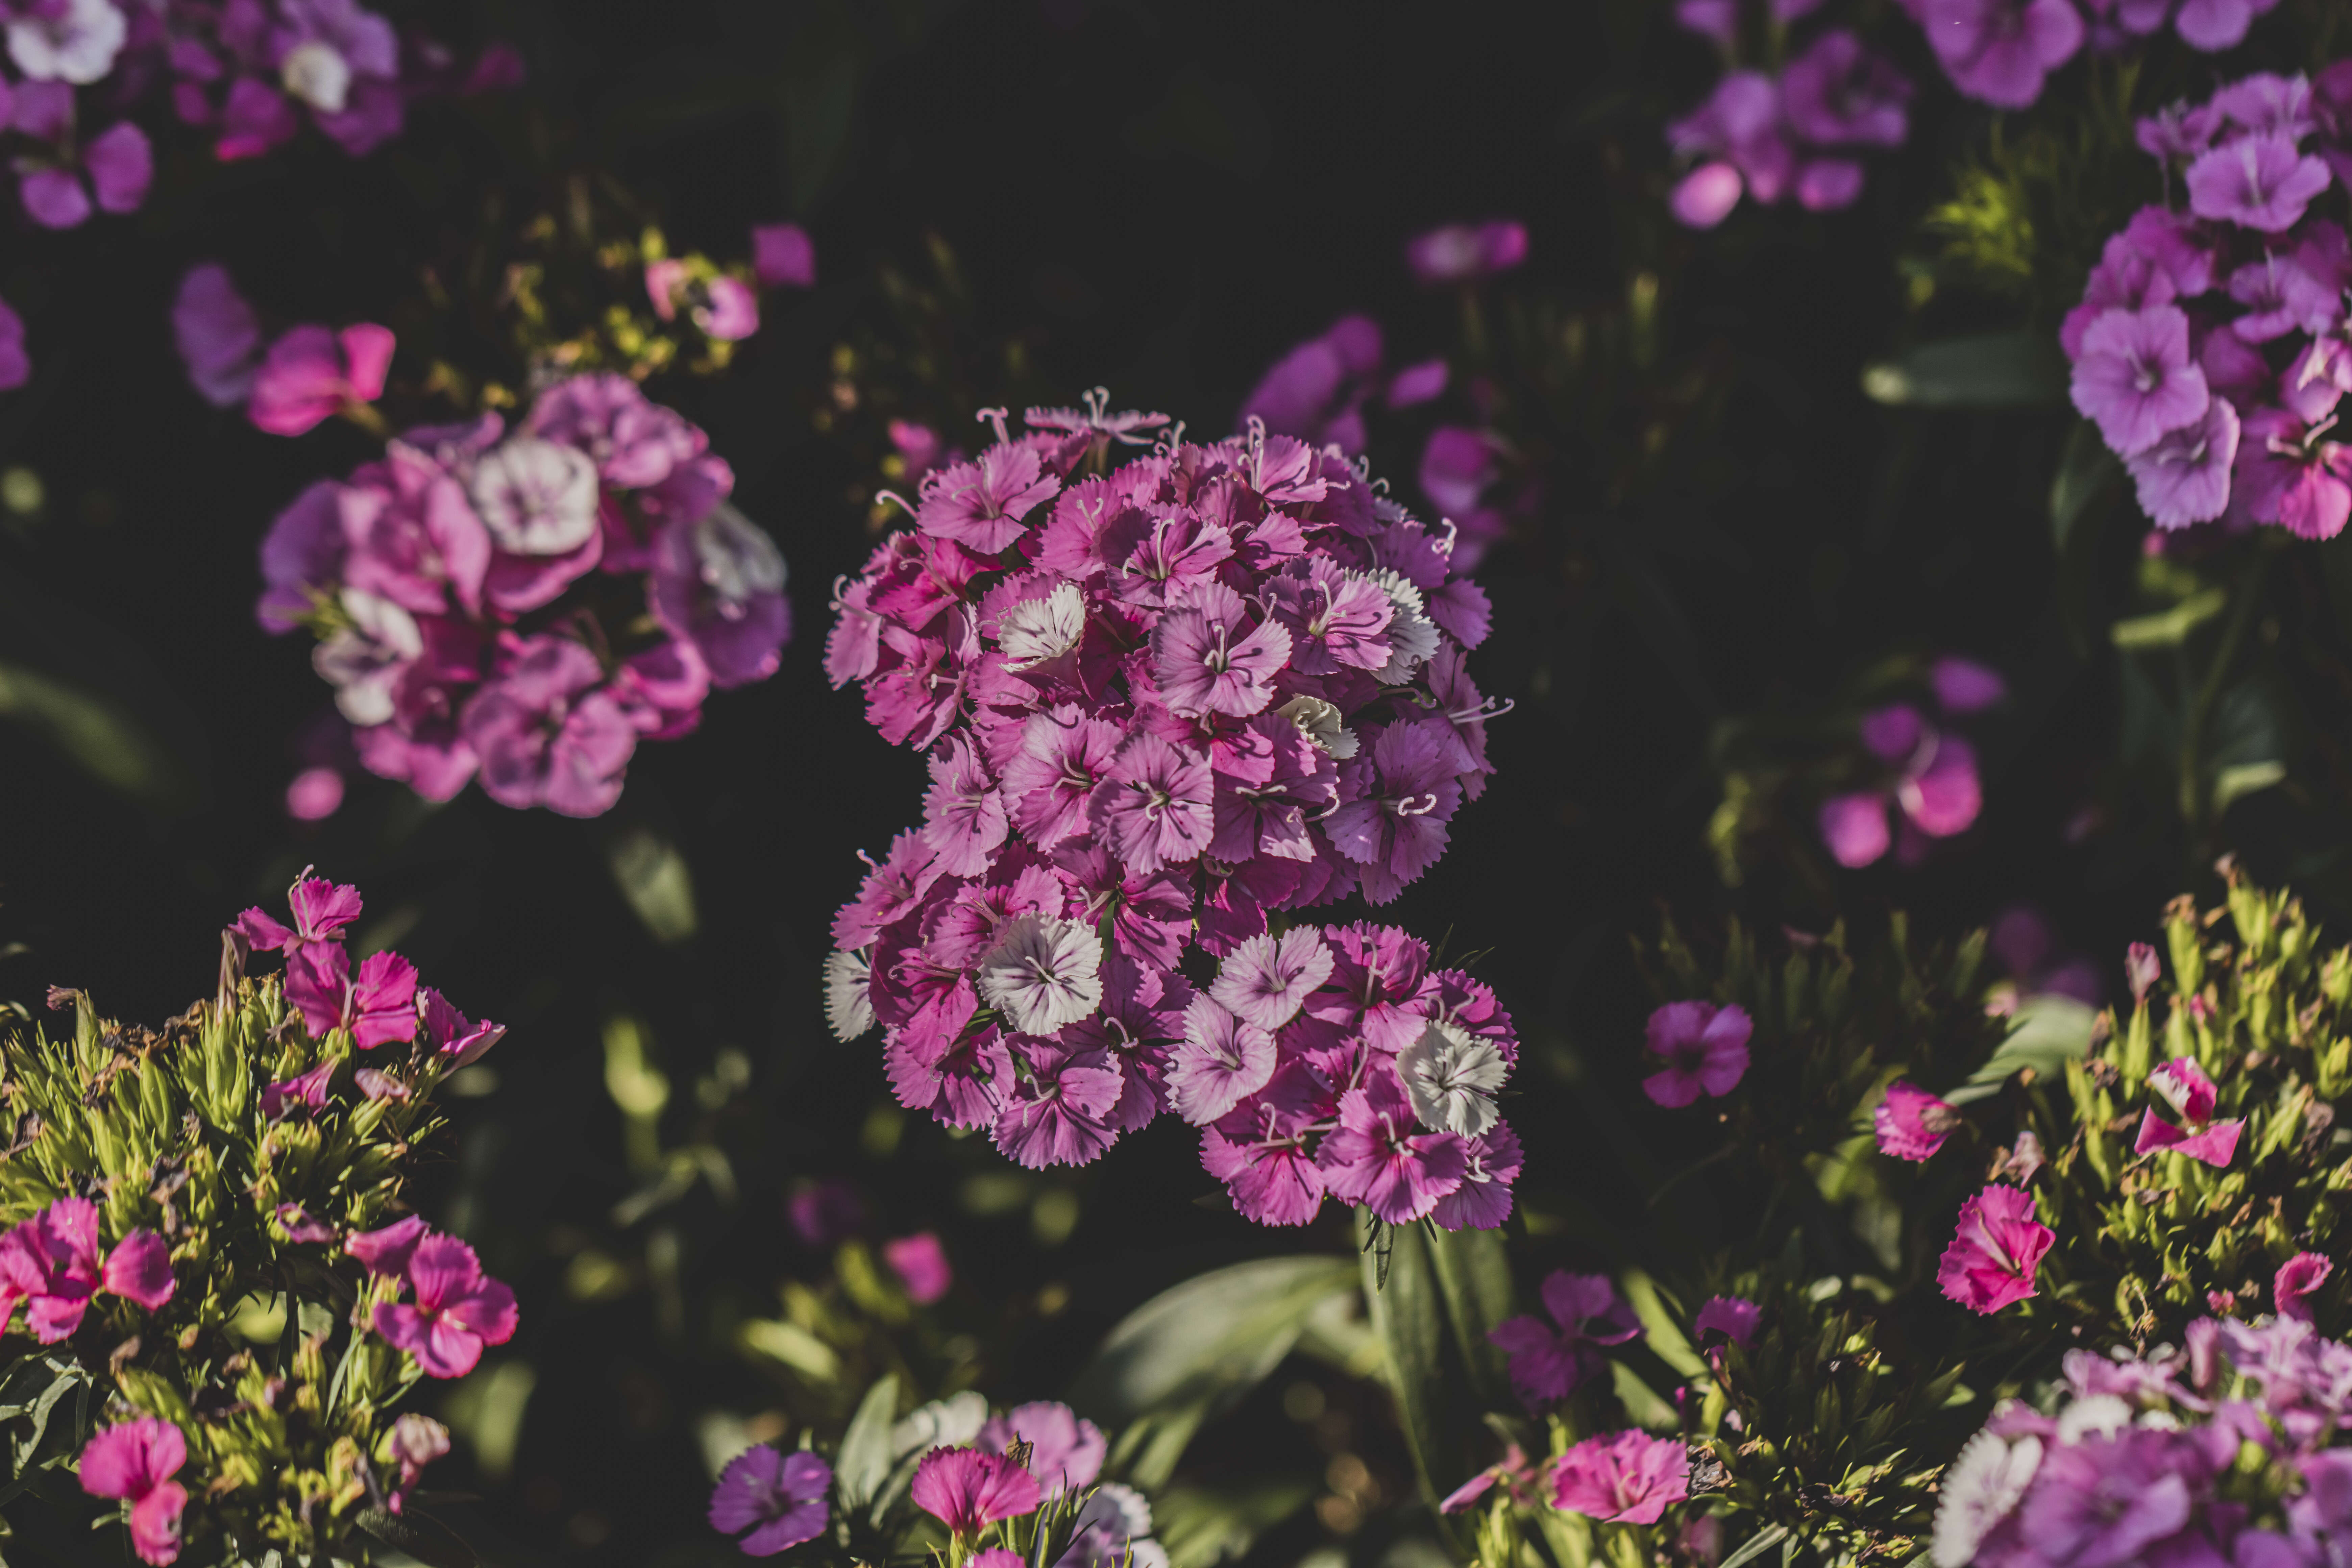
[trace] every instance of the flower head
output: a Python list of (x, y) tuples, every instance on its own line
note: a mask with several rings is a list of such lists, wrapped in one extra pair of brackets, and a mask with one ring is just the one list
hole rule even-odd
[(2013, 1512), (2033, 1479), (2043, 1454), (2042, 1439), (2029, 1435), (2011, 1442), (1990, 1430), (1972, 1436), (1942, 1480), (1931, 1548), (1934, 1568), (1966, 1568), (1985, 1539)]
[(416, 1241), (406, 1260), (404, 1278), (415, 1292), (414, 1301), (378, 1302), (373, 1310), (373, 1324), (386, 1342), (412, 1355), (427, 1376), (458, 1378), (472, 1371), (485, 1347), (507, 1342), (518, 1325), (514, 1296), (507, 1285), (485, 1276), (474, 1249), (452, 1237), (427, 1234)]
[(2018, 1188), (1995, 1184), (1969, 1198), (1961, 1206), (1954, 1238), (1941, 1258), (1937, 1280), (1946, 1297), (1979, 1313), (1987, 1315), (2037, 1294), (2033, 1279), (2040, 1261), (2056, 1238), (2054, 1231), (2035, 1220), (2032, 1196)]
[(1644, 1093), (1661, 1107), (1678, 1108), (1692, 1104), (1703, 1093), (1717, 1099), (1730, 1092), (1747, 1072), (1752, 1022), (1744, 1009), (1736, 1005), (1721, 1006), (1699, 1001), (1668, 1003), (1653, 1012), (1646, 1027), (1647, 1046), (1665, 1067), (1643, 1080)]
[(83, 1491), (96, 1497), (121, 1500), (129, 1504), (131, 1543), (142, 1561), (158, 1568), (174, 1562), (179, 1552), (181, 1516), (188, 1497), (184, 1489), (172, 1479), (186, 1462), (186, 1444), (181, 1429), (173, 1422), (144, 1415), (104, 1429), (86, 1444), (77, 1465)]
[(1551, 1500), (1554, 1507), (1603, 1522), (1645, 1524), (1655, 1523), (1671, 1505), (1688, 1498), (1689, 1449), (1680, 1440), (1655, 1437), (1631, 1428), (1575, 1444), (1554, 1463), (1551, 1474)]
[(2245, 1123), (2241, 1120), (2216, 1122), (2212, 1118), (2218, 1103), (2218, 1090), (2194, 1058), (2181, 1058), (2162, 1064), (2150, 1074), (2149, 1086), (2180, 1119), (2178, 1125), (2160, 1118), (2152, 1105), (2146, 1110), (2135, 1146), (2135, 1153), (2159, 1152), (2179, 1154), (2214, 1167), (2226, 1167), (2231, 1161)]
[(979, 1448), (993, 1454), (1007, 1454), (1015, 1441), (1029, 1444), (1028, 1468), (1046, 1499), (1093, 1486), (1108, 1455), (1108, 1439), (1094, 1424), (1078, 1417), (1066, 1405), (1047, 1401), (1023, 1405), (988, 1420), (975, 1439)]
[(918, 1305), (929, 1305), (944, 1296), (952, 1284), (952, 1271), (937, 1234), (929, 1231), (885, 1241), (881, 1248), (886, 1262), (898, 1277), (911, 1301)]
[(940, 1447), (931, 1449), (919, 1463), (909, 1489), (915, 1505), (941, 1521), (956, 1536), (970, 1537), (986, 1524), (1035, 1511), (1043, 1498), (1040, 1484), (1032, 1473), (1004, 1455), (966, 1447)]
[(334, 332), (324, 326), (307, 324), (291, 328), (271, 344), (253, 380), (247, 411), (252, 424), (268, 433), (283, 436), (301, 435), (334, 415), (371, 404), (383, 395), (394, 347), (394, 334), (382, 326), (363, 322)]
[(253, 386), (260, 347), (259, 329), (251, 307), (238, 292), (226, 268), (216, 263), (202, 263), (191, 268), (181, 280), (171, 316), (177, 347), (193, 385), (206, 401), (220, 408), (244, 404)]
[(1517, 267), (1526, 258), (1528, 241), (1524, 226), (1516, 221), (1497, 220), (1477, 225), (1452, 225), (1416, 236), (1406, 247), (1407, 263), (1416, 280), (1427, 286), (1476, 281)]
[(1528, 1314), (1507, 1320), (1489, 1332), (1488, 1339), (1508, 1353), (1508, 1371), (1514, 1388), (1531, 1410), (1540, 1410), (1567, 1398), (1576, 1388), (1600, 1373), (1604, 1363), (1600, 1348), (1626, 1342), (1640, 1334), (1639, 1321), (1605, 1275), (1582, 1275), (1557, 1269), (1545, 1279), (1539, 1294), (1552, 1322)]
[(707, 1515), (713, 1529), (740, 1537), (739, 1545), (747, 1555), (771, 1555), (815, 1538), (829, 1521), (828, 1494), (833, 1481), (833, 1468), (819, 1456), (803, 1450), (786, 1454), (770, 1444), (752, 1447), (728, 1464), (712, 1492)]
[(1948, 1102), (1903, 1080), (1890, 1084), (1872, 1117), (1879, 1149), (1884, 1153), (1915, 1163), (1930, 1160), (1961, 1122), (1957, 1110)]
[(1694, 1330), (1703, 1345), (1710, 1334), (1718, 1334), (1727, 1342), (1744, 1347), (1752, 1342), (1760, 1320), (1760, 1308), (1754, 1302), (1742, 1298), (1717, 1296), (1704, 1304), (1694, 1320)]
[(814, 243), (805, 230), (794, 223), (756, 226), (751, 230), (754, 272), (761, 283), (772, 287), (814, 288), (816, 282), (816, 265)]

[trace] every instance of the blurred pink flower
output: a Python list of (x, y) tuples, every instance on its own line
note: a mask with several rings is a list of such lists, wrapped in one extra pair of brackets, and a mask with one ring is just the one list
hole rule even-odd
[(82, 1451), (78, 1463), (79, 1483), (88, 1495), (129, 1502), (131, 1542), (141, 1561), (158, 1568), (174, 1562), (180, 1551), (180, 1520), (188, 1494), (173, 1478), (186, 1462), (185, 1439), (177, 1425), (152, 1416), (142, 1416), (110, 1426), (93, 1436)]
[(289, 330), (273, 342), (253, 382), (247, 416), (256, 426), (274, 435), (293, 436), (307, 432), (331, 416), (373, 403), (383, 394), (394, 347), (394, 333), (382, 326), (362, 322), (335, 332), (321, 325), (303, 324)]
[(1455, 225), (1440, 227), (1414, 237), (1406, 247), (1407, 265), (1418, 282), (1427, 285), (1478, 281), (1520, 265), (1527, 256), (1528, 239), (1524, 226), (1516, 220), (1498, 220), (1477, 225)]
[(1675, 1438), (1655, 1438), (1632, 1428), (1577, 1443), (1555, 1462), (1552, 1476), (1552, 1505), (1600, 1521), (1638, 1524), (1656, 1523), (1667, 1507), (1688, 1498), (1689, 1451), (1684, 1443)]
[(940, 1238), (935, 1232), (927, 1231), (885, 1241), (881, 1249), (886, 1262), (898, 1277), (911, 1301), (918, 1305), (929, 1305), (942, 1298), (952, 1285), (953, 1274)]
[(762, 284), (806, 289), (816, 286), (816, 260), (813, 241), (805, 230), (794, 223), (756, 226), (751, 230), (754, 272)]

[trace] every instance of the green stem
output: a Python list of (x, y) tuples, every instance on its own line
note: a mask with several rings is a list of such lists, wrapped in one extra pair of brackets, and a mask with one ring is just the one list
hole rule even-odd
[(2199, 836), (2206, 807), (2202, 755), (2205, 731), (2222, 691), (2223, 684), (2249, 629), (2267, 567), (2269, 552), (2257, 543), (2235, 586), (2231, 614), (2202, 682), (2184, 712), (2181, 742), (2179, 799), (2184, 823), (2192, 841)]

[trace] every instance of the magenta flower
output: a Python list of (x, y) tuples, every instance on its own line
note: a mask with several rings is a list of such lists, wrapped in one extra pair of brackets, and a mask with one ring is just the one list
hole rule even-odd
[(1909, 5), (1948, 74), (1961, 92), (2000, 108), (2022, 109), (2039, 99), (2047, 74), (2067, 61), (2082, 46), (2087, 30), (2072, 0), (1909, 0)]
[(404, 1282), (415, 1289), (415, 1301), (379, 1302), (373, 1310), (374, 1330), (389, 1343), (413, 1356), (425, 1374), (438, 1378), (462, 1377), (473, 1370), (486, 1346), (506, 1343), (516, 1329), (518, 1316), (513, 1294), (506, 1285), (485, 1276), (473, 1248), (455, 1237), (427, 1233), (416, 1240), (405, 1261)]
[(1654, 1437), (1630, 1427), (1608, 1436), (1592, 1437), (1574, 1445), (1555, 1462), (1551, 1475), (1551, 1500), (1554, 1507), (1607, 1523), (1648, 1524), (1656, 1522), (1670, 1505), (1686, 1500), (1690, 1457), (1685, 1445), (1677, 1439)]
[(425, 988), (419, 993), (421, 1018), (428, 1040), (452, 1071), (477, 1062), (503, 1038), (506, 1027), (485, 1019), (478, 1023), (469, 1020), (436, 989)]
[(2244, 1127), (2242, 1120), (2216, 1122), (2212, 1119), (2218, 1101), (2218, 1089), (2193, 1058), (2180, 1058), (2164, 1063), (2150, 1074), (2149, 1084), (2180, 1119), (2178, 1126), (2158, 1117), (2152, 1106), (2147, 1108), (2135, 1146), (2136, 1154), (2158, 1152), (2180, 1154), (2219, 1169), (2230, 1165)]
[(1717, 226), (1736, 208), (1746, 189), (1740, 171), (1728, 162), (1718, 159), (1698, 163), (1676, 184), (1669, 196), (1669, 208), (1675, 219), (1689, 228), (1706, 229)]
[(1981, 663), (1951, 654), (1937, 658), (1929, 670), (1929, 681), (1939, 705), (1948, 713), (1969, 714), (1993, 707), (2007, 700), (2007, 685), (1998, 671)]
[(1290, 660), (1292, 637), (1277, 620), (1264, 618), (1252, 626), (1241, 598), (1223, 584), (1210, 580), (1172, 596), (1152, 636), (1160, 692), (1172, 712), (1192, 718), (1213, 712), (1241, 719), (1261, 711), (1273, 700), (1275, 678)]
[(2335, 423), (2331, 416), (2311, 424), (2285, 409), (2257, 409), (2243, 416), (2234, 480), (2246, 514), (2260, 522), (2274, 523), (2306, 540), (2326, 540), (2341, 532), (2352, 512), (2352, 448), (2323, 437)]
[[(90, 216), (94, 192), (97, 208), (118, 215), (136, 211), (142, 204), (152, 179), (152, 151), (146, 134), (136, 125), (125, 120), (94, 138), (80, 149), (79, 168), (68, 163), (53, 163), (26, 159), (19, 160), (19, 198), (28, 216), (45, 227), (62, 229), (76, 227)], [(36, 91), (37, 84), (28, 84), (22, 91)], [(18, 122), (21, 129), (25, 120), (20, 108)]]
[(394, 333), (382, 326), (362, 322), (333, 332), (324, 326), (307, 324), (291, 328), (272, 343), (253, 380), (247, 410), (250, 422), (268, 433), (289, 437), (303, 434), (331, 416), (370, 405), (382, 395), (394, 348)]
[(289, 929), (258, 908), (246, 909), (233, 927), (253, 951), (294, 953), (314, 944), (341, 942), (348, 927), (360, 917), (364, 904), (355, 886), (336, 884), (309, 875), (309, 868), (292, 886), (288, 898), (296, 924)]
[(2200, 418), (2166, 433), (2152, 445), (2126, 459), (2143, 511), (2162, 529), (2176, 529), (2221, 518), (2228, 508), (2233, 468), (2241, 443), (2241, 421), (2236, 408), (2227, 398), (2213, 396)]
[(1462, 794), (1455, 764), (1460, 755), (1451, 729), (1443, 721), (1394, 722), (1378, 731), (1367, 757), (1360, 754), (1340, 764), (1342, 804), (1326, 820), (1323, 829), (1333, 849), (1360, 866), (1364, 897), (1375, 905), (1391, 901), (1442, 856), (1448, 839), (1447, 825), (1459, 805)]
[(1032, 1447), (1027, 1467), (1046, 1499), (1094, 1486), (1108, 1455), (1107, 1438), (1093, 1423), (1077, 1417), (1067, 1405), (1048, 1401), (1023, 1405), (991, 1418), (981, 1429), (975, 1443), (984, 1452), (1005, 1455), (1014, 1441), (1025, 1441)]
[(101, 1270), (100, 1289), (152, 1310), (159, 1310), (172, 1299), (177, 1284), (170, 1263), (169, 1247), (161, 1237), (142, 1227), (129, 1232), (108, 1255)]
[(1497, 1120), (1489, 1129), (1465, 1142), (1465, 1168), (1462, 1184), (1441, 1198), (1430, 1216), (1445, 1230), (1497, 1228), (1509, 1218), (1513, 1204), (1513, 1185), (1523, 1166), (1523, 1154), (1517, 1137), (1507, 1122)]
[(1090, 797), (1088, 817), (1095, 829), (1133, 870), (1147, 873), (1195, 859), (1206, 847), (1213, 830), (1213, 793), (1207, 760), (1172, 745), (1151, 732), (1135, 734), (1114, 755), (1106, 778)]
[(418, 1023), (415, 1003), (416, 970), (404, 959), (390, 952), (373, 953), (362, 962), (355, 978), (352, 973), (346, 951), (340, 943), (310, 943), (290, 953), (286, 971), (286, 995), (302, 1014), (312, 1037), (320, 1038), (337, 1026), (350, 1030), (355, 1046), (362, 1050), (414, 1039)]
[(1936, 1154), (1961, 1121), (1957, 1109), (1939, 1098), (1900, 1079), (1888, 1085), (1885, 1097), (1872, 1113), (1878, 1148), (1885, 1154), (1916, 1163), (1923, 1163)]
[(2333, 1263), (2321, 1254), (2303, 1251), (2278, 1268), (2273, 1279), (2273, 1298), (2279, 1317), (2310, 1322), (2313, 1314), (2307, 1299), (2318, 1291), (2333, 1272)]
[[(1366, 437), (1360, 409), (1377, 384), (1383, 355), (1382, 335), (1377, 323), (1367, 316), (1350, 315), (1339, 319), (1321, 334), (1299, 343), (1272, 365), (1243, 401), (1236, 422), (1244, 426), (1255, 418), (1270, 432), (1297, 437), (1318, 444), (1335, 443), (1351, 454), (1362, 450)], [(1437, 361), (1443, 386), (1444, 363)]]
[(2273, 234), (2291, 228), (2301, 220), (2310, 202), (2328, 187), (2331, 176), (2327, 165), (2319, 158), (2301, 153), (2294, 138), (2276, 132), (2246, 133), (2203, 153), (2190, 164), (2186, 178), (2190, 208), (2197, 216)]
[(937, 1234), (928, 1231), (883, 1242), (881, 1249), (886, 1262), (899, 1279), (910, 1300), (918, 1305), (928, 1305), (942, 1298), (952, 1285), (952, 1271)]
[(977, 461), (953, 464), (935, 471), (923, 481), (917, 522), (921, 532), (962, 543), (990, 555), (1003, 550), (1022, 535), (1025, 517), (1061, 488), (1057, 479), (1043, 468), (1038, 454), (1028, 447), (990, 447)]
[(1899, 147), (1907, 139), (1907, 105), (1913, 90), (1910, 82), (1889, 61), (1867, 49), (1855, 34), (1846, 28), (1829, 28), (1787, 64), (1780, 78), (1781, 109), (1792, 131), (1815, 144)]
[(72, 1334), (79, 1327), (91, 1300), (101, 1289), (153, 1310), (168, 1302), (176, 1288), (164, 1242), (149, 1231), (134, 1228), (100, 1261), (97, 1210), (89, 1199), (59, 1198), (0, 1237), (0, 1329), (4, 1329), (17, 1301), (26, 1302), (27, 1325), (38, 1342), (51, 1344)]
[(548, 634), (524, 640), (502, 672), (468, 698), (458, 721), (465, 739), (479, 758), (482, 787), (499, 804), (520, 809), (541, 805), (567, 816), (599, 816), (619, 799), (625, 770), (636, 744), (636, 732), (603, 682), (603, 671), (594, 655), (576, 641)]
[(8, 391), (23, 385), (31, 378), (31, 363), (26, 349), (25, 327), (22, 319), (5, 299), (0, 299), (0, 391)]
[(2165, 434), (2198, 420), (2206, 411), (2210, 397), (2203, 372), (2189, 353), (2188, 319), (2179, 309), (2164, 304), (2137, 311), (2112, 310), (2099, 316), (2084, 332), (2071, 384), (2074, 407), (2096, 423), (2108, 446), (2126, 458), (2147, 450)]
[(1529, 1314), (1508, 1319), (1488, 1332), (1488, 1340), (1508, 1352), (1508, 1373), (1514, 1387), (1529, 1409), (1538, 1412), (1567, 1398), (1579, 1386), (1601, 1373), (1605, 1362), (1601, 1348), (1627, 1342), (1641, 1334), (1639, 1321), (1606, 1276), (1555, 1270), (1543, 1281), (1539, 1295), (1552, 1322)]
[(908, 1492), (916, 1505), (941, 1521), (958, 1537), (970, 1537), (989, 1523), (1034, 1512), (1043, 1500), (1039, 1482), (1030, 1472), (1003, 1455), (966, 1447), (934, 1447), (920, 1460)]
[(1015, 1041), (1027, 1073), (1001, 1105), (992, 1136), (999, 1152), (1028, 1170), (1056, 1164), (1085, 1165), (1101, 1155), (1118, 1134), (1108, 1120), (1123, 1094), (1123, 1078), (1113, 1056), (1102, 1050), (1066, 1050), (1045, 1042)]
[(1519, 266), (1527, 256), (1528, 241), (1524, 226), (1517, 221), (1500, 220), (1476, 225), (1457, 225), (1440, 227), (1414, 237), (1406, 247), (1406, 263), (1417, 281), (1424, 285), (1475, 282)]
[(764, 679), (775, 672), (790, 627), (790, 611), (784, 596), (785, 562), (769, 536), (729, 506), (721, 505), (697, 521), (677, 520), (657, 536), (648, 599), (656, 617), (672, 636), (692, 643), (709, 669), (710, 683), (725, 689)]
[(2038, 1264), (2055, 1240), (2055, 1232), (2037, 1221), (2032, 1196), (2018, 1188), (1994, 1184), (1967, 1200), (1961, 1207), (1955, 1237), (1939, 1262), (1937, 1280), (1946, 1297), (1975, 1312), (1987, 1315), (2038, 1294), (2033, 1281)]
[(1703, 1346), (1710, 1334), (1719, 1334), (1726, 1342), (1744, 1348), (1752, 1342), (1760, 1321), (1760, 1307), (1745, 1298), (1716, 1296), (1703, 1305), (1694, 1321), (1694, 1331)]
[(133, 1548), (143, 1563), (161, 1568), (174, 1562), (181, 1547), (181, 1517), (188, 1494), (173, 1478), (186, 1461), (185, 1439), (177, 1425), (152, 1416), (141, 1416), (101, 1430), (84, 1447), (77, 1465), (82, 1490), (94, 1497), (120, 1500), (130, 1504), (130, 1526)]
[(793, 223), (756, 226), (751, 230), (754, 272), (762, 285), (813, 289), (816, 282), (816, 262), (813, 241), (804, 229)]
[(411, 1215), (373, 1232), (354, 1233), (345, 1238), (345, 1252), (360, 1260), (377, 1278), (404, 1277), (417, 1247), (429, 1234), (421, 1216)]
[(828, 1495), (833, 1482), (833, 1468), (821, 1457), (804, 1450), (785, 1454), (771, 1444), (752, 1447), (726, 1465), (711, 1496), (707, 1516), (713, 1529), (740, 1538), (739, 1548), (748, 1555), (772, 1555), (818, 1537), (829, 1521)]
[(1380, 1219), (1400, 1225), (1430, 1215), (1440, 1200), (1462, 1185), (1468, 1166), (1465, 1140), (1452, 1132), (1420, 1132), (1414, 1110), (1392, 1074), (1372, 1077), (1364, 1087), (1349, 1089), (1339, 1099), (1339, 1127), (1325, 1135), (1316, 1156), (1328, 1191), (1343, 1201), (1366, 1205)]
[(1691, 1104), (1703, 1093), (1718, 1099), (1735, 1088), (1748, 1069), (1752, 1021), (1743, 1008), (1736, 1005), (1722, 1006), (1701, 1001), (1678, 1001), (1663, 1005), (1653, 1012), (1646, 1027), (1647, 1048), (1664, 1064), (1664, 1069), (1643, 1079), (1643, 1090), (1657, 1105), (1677, 1109)]
[(1179, 1116), (1192, 1125), (1205, 1126), (1223, 1117), (1248, 1096), (1265, 1088), (1276, 1069), (1277, 1051), (1274, 1036), (1267, 1029), (1234, 1015), (1210, 995), (1195, 996), (1184, 1012), (1183, 1037), (1171, 1054), (1167, 1081), (1171, 1102)]
[(278, 1121), (298, 1109), (314, 1112), (324, 1109), (338, 1062), (331, 1058), (292, 1079), (272, 1082), (265, 1087), (258, 1097), (259, 1109), (267, 1121)]
[(335, 1241), (338, 1233), (330, 1226), (313, 1216), (299, 1203), (282, 1203), (273, 1209), (271, 1217), (289, 1242), (299, 1244), (328, 1244)]

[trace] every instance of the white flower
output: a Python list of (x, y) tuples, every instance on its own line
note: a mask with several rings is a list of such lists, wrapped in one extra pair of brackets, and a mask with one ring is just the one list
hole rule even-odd
[(499, 548), (516, 554), (544, 556), (562, 555), (586, 543), (598, 527), (599, 482), (594, 463), (586, 454), (571, 447), (520, 436), (485, 454), (477, 463), (468, 487), (476, 510)]
[(825, 1006), (828, 1024), (835, 1037), (845, 1044), (861, 1037), (873, 1027), (876, 1019), (870, 998), (870, 962), (863, 952), (834, 952), (825, 961), (824, 971), (826, 987)]
[(2110, 1393), (2083, 1396), (2071, 1402), (2058, 1418), (2054, 1440), (2062, 1447), (2071, 1447), (2089, 1436), (2108, 1437), (2132, 1426), (2132, 1408), (2125, 1400)]
[(1389, 662), (1375, 675), (1381, 683), (1394, 685), (1407, 682), (1423, 663), (1434, 655), (1439, 647), (1439, 630), (1426, 614), (1421, 591), (1401, 574), (1390, 568), (1369, 574), (1389, 597), (1394, 613), (1384, 632), (1392, 650)]
[(1509, 1065), (1495, 1044), (1447, 1021), (1432, 1021), (1397, 1059), (1397, 1070), (1421, 1122), (1431, 1130), (1450, 1131), (1467, 1137), (1481, 1135), (1496, 1123), (1497, 1115), (1492, 1097), (1507, 1079)]
[(985, 1397), (975, 1391), (966, 1391), (948, 1398), (923, 1405), (895, 1424), (890, 1434), (895, 1458), (938, 1447), (962, 1447), (973, 1443), (988, 1418), (989, 1409)]
[(352, 73), (349, 62), (331, 44), (312, 37), (289, 49), (280, 63), (281, 79), (287, 93), (323, 113), (341, 113), (346, 107)]
[(64, 81), (77, 86), (98, 82), (110, 72), (128, 34), (126, 19), (111, 0), (70, 0), (63, 16), (50, 21), (30, 16), (7, 23), (9, 54), (20, 70), (30, 79)]
[(1934, 1568), (1967, 1568), (1986, 1536), (2017, 1506), (2033, 1479), (2042, 1454), (2041, 1439), (2029, 1436), (2011, 1445), (1991, 1432), (1979, 1432), (1965, 1447), (1941, 1480), (1941, 1499), (1935, 1520), (1931, 1555)]
[(1007, 610), (999, 618), (999, 642), (1007, 658), (1007, 669), (1018, 673), (1063, 656), (1076, 646), (1084, 631), (1085, 602), (1077, 584), (1064, 581), (1044, 598), (1024, 600)]
[(393, 689), (410, 664), (422, 654), (421, 634), (412, 616), (400, 605), (359, 589), (344, 588), (340, 600), (352, 626), (337, 630), (312, 651), (316, 672), (336, 689), (337, 707), (352, 724), (365, 727), (386, 722), (394, 716)]
[(1337, 706), (1316, 697), (1301, 695), (1280, 705), (1275, 711), (1296, 725), (1305, 737), (1336, 760), (1346, 760), (1356, 755), (1360, 745), (1357, 736), (1344, 726), (1342, 714)]
[(978, 967), (978, 989), (984, 999), (1001, 1011), (1017, 1032), (1034, 1036), (1047, 1036), (1095, 1012), (1102, 998), (1101, 945), (1093, 930), (1083, 922), (1032, 913), (1022, 914), (1008, 925)]
[(787, 580), (787, 564), (772, 538), (733, 507), (723, 502), (691, 526), (690, 541), (699, 580), (721, 605), (741, 605), (759, 594), (782, 592)]
[(1052, 1568), (1169, 1568), (1165, 1549), (1150, 1538), (1152, 1521), (1148, 1502), (1139, 1492), (1118, 1483), (1103, 1483), (1093, 1492), (1073, 1522), (1071, 1542)]

